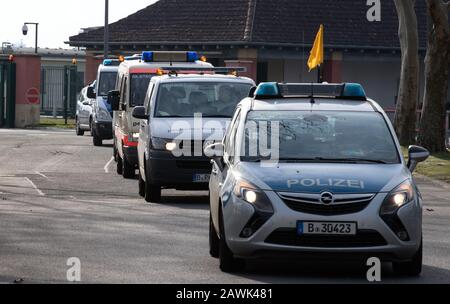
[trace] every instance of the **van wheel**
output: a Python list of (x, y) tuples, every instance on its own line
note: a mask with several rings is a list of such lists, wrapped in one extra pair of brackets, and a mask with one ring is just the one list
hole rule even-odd
[(145, 186), (145, 193), (144, 197), (146, 202), (151, 203), (159, 203), (161, 200), (161, 193), (162, 191), (160, 186), (156, 186), (152, 184), (149, 183), (149, 179), (147, 178), (146, 177)]
[(76, 135), (79, 136), (84, 136), (85, 131), (81, 129), (79, 120), (77, 117), (76, 122)]
[(140, 172), (139, 173), (139, 195), (144, 198), (145, 196), (145, 182), (142, 178)]
[(113, 140), (113, 157), (115, 162), (118, 162), (118, 152), (117, 150), (115, 138)]
[(91, 133), (93, 137), (93, 142), (94, 146), (102, 146), (102, 139), (100, 139), (97, 135), (95, 131), (94, 125), (91, 122)]
[(229, 248), (226, 242), (226, 238), (224, 228), (224, 224), (222, 208), (220, 208), (220, 214), (219, 216), (220, 226), (219, 254), (220, 268), (223, 272), (229, 273), (233, 273), (241, 271), (245, 268), (245, 260), (241, 259), (235, 258), (232, 252)]
[(135, 178), (135, 167), (128, 163), (127, 159), (125, 155), (124, 156), (122, 160), (122, 174), (125, 179), (131, 179)]
[(393, 269), (395, 273), (399, 275), (416, 276), (420, 275), (422, 271), (423, 259), (423, 241), (422, 241), (419, 249), (411, 261), (407, 262), (395, 263), (394, 261), (393, 265)]
[(210, 253), (211, 257), (215, 258), (219, 258), (219, 243), (220, 241), (215, 228), (214, 229), (211, 212), (210, 214), (209, 234), (209, 241)]
[(118, 154), (117, 157), (117, 173), (118, 175), (122, 175), (123, 171), (122, 171), (123, 169), (122, 164), (122, 160), (120, 156)]

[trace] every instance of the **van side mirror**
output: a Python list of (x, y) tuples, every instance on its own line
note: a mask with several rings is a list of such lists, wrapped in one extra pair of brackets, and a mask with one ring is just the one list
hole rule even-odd
[(118, 111), (120, 107), (120, 92), (117, 90), (113, 90), (108, 93), (107, 100), (109, 104), (110, 104), (113, 111)]
[(146, 114), (146, 110), (145, 107), (141, 106), (138, 106), (133, 109), (132, 116), (137, 119), (146, 120), (148, 120), (149, 119), (149, 115)]
[(88, 87), (87, 92), (87, 97), (90, 99), (94, 99), (96, 98), (96, 94), (94, 88), (92, 87)]
[(409, 157), (408, 162), (408, 167), (411, 172), (414, 172), (418, 164), (418, 163), (423, 162), (428, 159), (430, 155), (429, 151), (426, 149), (422, 147), (413, 145), (409, 147), (408, 153)]
[(204, 148), (204, 152), (205, 156), (211, 158), (212, 162), (215, 162), (221, 171), (223, 171), (224, 167), (223, 157), (224, 153), (224, 144), (222, 143), (214, 143), (216, 144), (209, 145)]
[(257, 89), (257, 87), (255, 86), (250, 89), (248, 97), (253, 98)]

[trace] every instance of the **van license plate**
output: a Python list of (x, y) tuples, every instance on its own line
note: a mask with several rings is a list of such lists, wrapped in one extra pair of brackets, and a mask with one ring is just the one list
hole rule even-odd
[(193, 182), (196, 183), (209, 183), (211, 174), (194, 174), (193, 178)]
[(345, 222), (297, 222), (297, 234), (300, 235), (357, 235), (357, 223)]

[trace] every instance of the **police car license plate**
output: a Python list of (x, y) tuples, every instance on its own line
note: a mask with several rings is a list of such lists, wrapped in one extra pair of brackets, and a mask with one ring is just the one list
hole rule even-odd
[(193, 178), (193, 182), (196, 183), (209, 183), (210, 179), (210, 174), (194, 174)]
[(301, 221), (297, 223), (297, 234), (301, 236), (302, 235), (357, 235), (357, 223), (345, 222), (305, 222)]

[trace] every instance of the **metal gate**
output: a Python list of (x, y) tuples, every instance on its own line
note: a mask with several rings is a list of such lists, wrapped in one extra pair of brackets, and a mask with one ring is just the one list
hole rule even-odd
[(15, 124), (15, 103), (16, 81), (16, 67), (15, 63), (5, 60), (0, 60), (0, 127), (14, 128)]
[(42, 67), (41, 72), (41, 115), (46, 115), (55, 117), (59, 116), (68, 117), (75, 117), (77, 98), (77, 77), (78, 75), (76, 66), (65, 66), (63, 67)]

